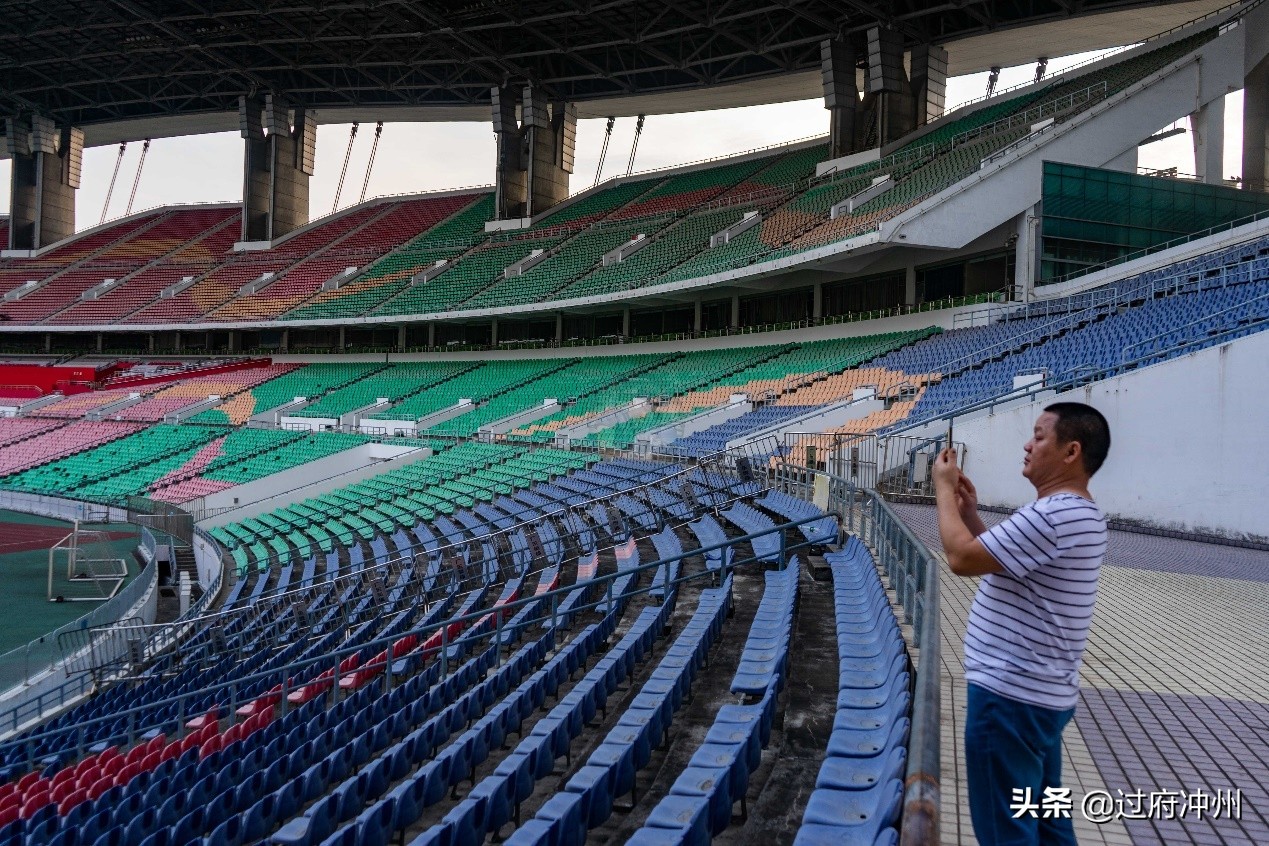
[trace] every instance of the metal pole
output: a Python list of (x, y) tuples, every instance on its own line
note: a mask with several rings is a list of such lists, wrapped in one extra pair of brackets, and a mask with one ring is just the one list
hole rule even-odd
[(151, 140), (147, 138), (144, 142), (129, 200), (127, 207), (125, 211), (125, 216), (131, 213), (134, 202)]
[(362, 187), (359, 198), (359, 203), (364, 201), (375, 160), (378, 147), (383, 128), (383, 121), (379, 121), (376, 125), (374, 137)]
[(120, 144), (116, 161), (106, 195), (99, 223), (104, 223), (106, 219), (112, 195), (125, 153), (127, 142), (125, 141)]
[(633, 171), (633, 167), (636, 155), (637, 147), (645, 121), (645, 115), (639, 114), (637, 120), (636, 127), (626, 173), (626, 176), (630, 176)]
[(334, 201), (332, 207), (332, 214), (338, 209), (339, 201), (341, 195), (345, 180), (351, 153), (359, 125), (357, 122), (353, 122), (351, 126), (350, 135), (340, 176), (335, 194)]
[(599, 157), (595, 178), (592, 187), (598, 185), (606, 157), (616, 117), (610, 116), (607, 119), (607, 125), (604, 138)]

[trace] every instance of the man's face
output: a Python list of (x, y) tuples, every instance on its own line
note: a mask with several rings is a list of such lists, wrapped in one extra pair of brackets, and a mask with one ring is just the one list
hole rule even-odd
[(1022, 475), (1030, 481), (1036, 483), (1059, 474), (1063, 471), (1066, 459), (1069, 454), (1070, 444), (1060, 444), (1054, 429), (1058, 417), (1050, 412), (1045, 412), (1038, 417), (1035, 423), (1032, 437), (1024, 446), (1024, 458)]

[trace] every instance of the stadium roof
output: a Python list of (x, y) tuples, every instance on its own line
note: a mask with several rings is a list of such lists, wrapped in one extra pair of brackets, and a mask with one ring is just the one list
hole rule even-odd
[(167, 0), (0, 0), (0, 108), (7, 114), (36, 111), (85, 128), (88, 145), (236, 129), (238, 96), (254, 92), (285, 91), (292, 103), (317, 109), (320, 123), (374, 120), (488, 120), (491, 85), (532, 81), (550, 95), (578, 103), (580, 117), (681, 112), (819, 97), (819, 42), (839, 34), (859, 41), (878, 21), (901, 31), (907, 44), (936, 43), (947, 46), (953, 75), (1135, 41), (1224, 5), (1220, 0), (1163, 3), (1134, 0), (537, 0), (471, 0), (457, 4), (408, 0)]

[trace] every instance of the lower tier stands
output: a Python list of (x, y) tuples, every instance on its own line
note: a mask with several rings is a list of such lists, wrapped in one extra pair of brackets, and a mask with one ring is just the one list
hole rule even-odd
[[(735, 500), (759, 491), (712, 472), (649, 462), (608, 461), (561, 476), (547, 450), (540, 482), (472, 506), (394, 529), (400, 541), (379, 530), (338, 547), (333, 570), (294, 558), (234, 584), (222, 618), (196, 625), (179, 651), (167, 654), (130, 683), (111, 686), (21, 742), (1, 747), (0, 836), (47, 842), (139, 843), (386, 843), (398, 835), (417, 843), (481, 842), (489, 835), (527, 843), (583, 842), (586, 832), (615, 824), (613, 811), (626, 796), (648, 808), (645, 827), (689, 838), (729, 828), (737, 804), (743, 818), (771, 742), (784, 679), (806, 671), (794, 659), (792, 620), (803, 571), (796, 558), (765, 572), (743, 563), (702, 586), (681, 521), (694, 514), (684, 497), (744, 510), (741, 522), (784, 519)], [(644, 531), (662, 521), (665, 551), (682, 550), (679, 575), (655, 598), (630, 593), (665, 568), (653, 561), (639, 574)], [(719, 676), (744, 701), (718, 707), (707, 732), (695, 737), (685, 719), (707, 700)], [(360, 570), (380, 541), (417, 552), (386, 568)], [(666, 745), (692, 759), (664, 791), (652, 775), (667, 759)], [(761, 596), (756, 609), (737, 608), (739, 583)], [(474, 454), (455, 447), (450, 473), (470, 466)], [(443, 543), (485, 558), (451, 563)], [(742, 642), (737, 663), (721, 657), (719, 643)], [(506, 541), (488, 545), (483, 527), (501, 530)], [(770, 494), (765, 502), (790, 512), (796, 507)], [(608, 509), (578, 508), (596, 495)], [(554, 770), (560, 787), (541, 789)], [(527, 531), (542, 544), (520, 546)], [(901, 670), (889, 684), (908, 684)]]

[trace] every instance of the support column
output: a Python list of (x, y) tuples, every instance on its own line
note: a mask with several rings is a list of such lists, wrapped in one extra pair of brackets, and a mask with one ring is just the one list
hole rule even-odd
[(1244, 190), (1269, 191), (1269, 105), (1269, 57), (1265, 57), (1245, 76), (1243, 118), (1242, 176)]
[(237, 330), (229, 330), (227, 342), (229, 354), (235, 353), (239, 351), (241, 344), (240, 332)]
[(1030, 208), (1017, 218), (1014, 241), (1015, 255), (1014, 300), (1021, 302), (1030, 302), (1038, 276), (1040, 248), (1039, 227), (1039, 205)]
[(905, 269), (905, 284), (904, 301), (905, 305), (911, 307), (916, 305), (917, 293), (917, 276), (915, 264), (908, 264)]
[(812, 308), (812, 317), (817, 320), (823, 317), (823, 282), (816, 282), (813, 286), (812, 291), (813, 295)]
[[(492, 89), (493, 128), (497, 139), (497, 157), (496, 212), (498, 219), (528, 218), (542, 213), (567, 198), (569, 191), (569, 175), (573, 172), (576, 134), (576, 106), (562, 102), (549, 102), (544, 92), (528, 85), (517, 91), (509, 86)], [(517, 96), (520, 104), (520, 121), (516, 117)]]
[(1224, 98), (1220, 97), (1190, 115), (1190, 121), (1195, 160), (1195, 175), (1208, 184), (1222, 184), (1225, 172), (1223, 165), (1224, 133)]
[(911, 90), (914, 102), (914, 124), (919, 127), (938, 119), (944, 114), (947, 73), (948, 55), (946, 49), (933, 45), (917, 45), (912, 49), (910, 58), (911, 76)]
[(76, 127), (57, 127), (51, 119), (37, 115), (29, 118), (6, 119), (6, 145), (12, 159), (9, 239), (6, 248), (16, 250), (37, 250), (73, 235), (75, 230), (75, 192), (79, 188), (82, 168), (83, 131)]
[(398, 351), (404, 351), (407, 345), (407, 328), (404, 324), (398, 327), (397, 336), (397, 344), (396, 344)]
[(346, 327), (340, 325), (338, 332), (338, 350), (341, 352), (346, 349)]
[(427, 325), (427, 347), (430, 349), (436, 347), (436, 342), (435, 338), (436, 334), (436, 322), (429, 322)]
[(155, 334), (151, 332), (147, 334), (147, 348), (149, 353), (152, 354), (154, 353), (156, 344), (155, 341)]
[(176, 354), (181, 354), (183, 348), (182, 343), (182, 334), (179, 330), (175, 334), (175, 339), (174, 344)]
[(629, 308), (624, 308), (622, 312), (622, 323), (621, 334), (623, 339), (630, 338), (631, 313)]
[(857, 83), (857, 57), (853, 44), (843, 40), (830, 39), (821, 42), (821, 68), (825, 107), (829, 114), (829, 159), (838, 158), (857, 151), (856, 136), (856, 122), (859, 99)]
[(96, 335), (95, 344), (96, 352), (100, 354), (104, 351), (104, 333), (97, 332)]
[(52, 339), (52, 333), (44, 333), (44, 351), (46, 354), (51, 353), (53, 344)]
[(306, 224), (309, 219), (309, 185), (314, 166), (316, 131), (316, 118), (311, 110), (289, 107), (279, 96), (270, 94), (260, 98), (241, 97), (239, 101), (240, 131), (245, 141), (243, 207), (241, 241), (272, 241)]
[(702, 330), (702, 315), (703, 309), (701, 300), (697, 299), (694, 304), (693, 332), (698, 335)]
[(738, 328), (740, 324), (740, 312), (739, 295), (733, 295), (731, 298), (730, 321), (729, 326), (733, 328)]
[(524, 89), (522, 100), (522, 112), (529, 138), (528, 184), (530, 217), (540, 214), (567, 198), (569, 191), (569, 175), (573, 172), (576, 134), (576, 106), (558, 101), (548, 104), (543, 94), (530, 86)]
[(562, 313), (557, 313), (555, 317), (555, 340), (557, 347), (563, 343), (563, 317)]
[(874, 26), (868, 32), (868, 91), (876, 95), (877, 135), (878, 141), (882, 148), (907, 134), (914, 128), (911, 90), (904, 68), (902, 35), (894, 30)]
[(498, 343), (498, 320), (495, 318), (491, 320), (490, 339), (490, 344), (492, 347), (496, 347)]
[(289, 352), (289, 328), (283, 328), (281, 332), (280, 343), (279, 347), (280, 351), (284, 353)]
[(527, 163), (516, 113), (517, 93), (514, 88), (508, 86), (491, 88), (493, 130), (496, 138), (497, 150), (495, 200), (495, 219), (514, 219), (526, 216), (527, 202)]

